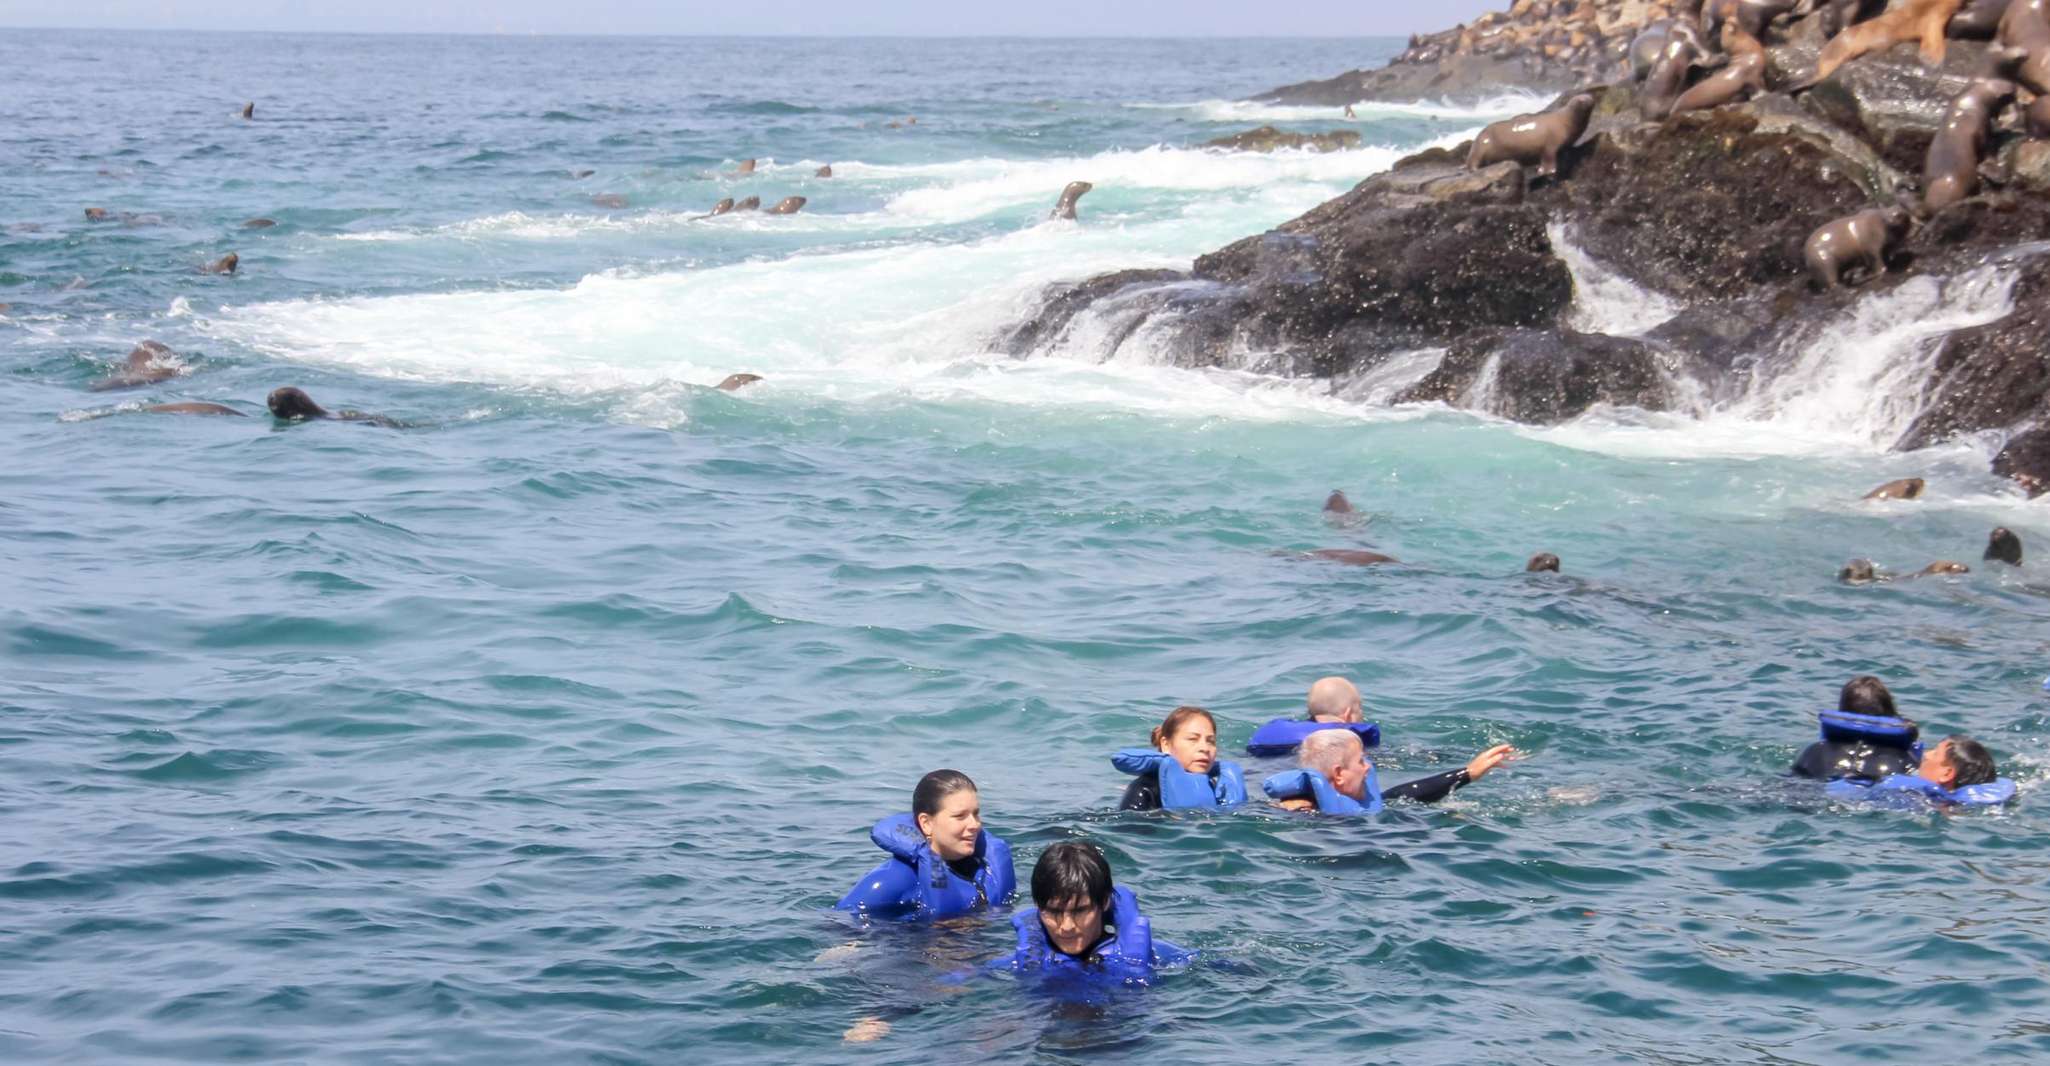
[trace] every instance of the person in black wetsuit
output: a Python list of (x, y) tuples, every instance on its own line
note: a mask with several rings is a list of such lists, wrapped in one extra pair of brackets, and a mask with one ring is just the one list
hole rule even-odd
[[(1232, 789), (1220, 785), (1227, 777), (1237, 781), (1237, 790), (1230, 803), (1244, 802), (1242, 773), (1236, 765), (1217, 759), (1217, 729), (1214, 717), (1202, 707), (1180, 706), (1170, 713), (1161, 725), (1152, 730), (1149, 741), (1152, 748), (1170, 757), (1186, 772), (1207, 777), (1214, 795), (1223, 800)], [(1120, 797), (1119, 810), (1146, 811), (1163, 809), (1159, 770), (1153, 770), (1136, 775)]]
[[(1365, 802), (1367, 777), (1372, 765), (1365, 759), (1365, 750), (1357, 734), (1342, 730), (1329, 730), (1311, 734), (1301, 746), (1298, 765), (1323, 775), (1336, 791), (1355, 800)], [(1406, 799), (1421, 803), (1435, 803), (1521, 754), (1509, 744), (1499, 744), (1479, 753), (1466, 766), (1383, 789), (1380, 795), (1384, 801)], [(1279, 805), (1292, 810), (1314, 809), (1314, 802), (1306, 799), (1281, 800)]]
[(1818, 740), (1802, 751), (1790, 771), (1797, 776), (1825, 780), (1848, 777), (1876, 781), (1895, 774), (1914, 774), (1918, 764), (1911, 750), (1919, 734), (1916, 724), (1900, 715), (1889, 689), (1879, 678), (1869, 675), (1861, 675), (1848, 681), (1841, 690), (1838, 711), (1899, 721), (1907, 731), (1897, 744), (1870, 739)]

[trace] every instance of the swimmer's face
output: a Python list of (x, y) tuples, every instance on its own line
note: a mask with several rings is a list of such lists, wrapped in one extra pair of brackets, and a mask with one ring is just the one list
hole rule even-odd
[(1086, 897), (1072, 897), (1052, 901), (1040, 910), (1040, 919), (1049, 943), (1059, 951), (1070, 956), (1081, 956), (1103, 937), (1104, 910)]
[(1190, 715), (1174, 734), (1161, 739), (1160, 750), (1172, 756), (1186, 772), (1207, 775), (1215, 763), (1217, 750), (1216, 729), (1214, 722), (1206, 716)]
[(1957, 771), (1951, 762), (1950, 751), (1951, 743), (1947, 740), (1926, 751), (1917, 771), (1917, 776), (1933, 782), (1945, 788), (1951, 788), (1956, 779)]
[(973, 856), (982, 825), (979, 806), (979, 794), (973, 790), (961, 790), (943, 798), (937, 813), (917, 815), (917, 823), (935, 854), (944, 861), (953, 862)]
[(1357, 801), (1364, 802), (1366, 778), (1370, 764), (1366, 761), (1363, 747), (1353, 747), (1343, 761), (1329, 773), (1328, 779), (1336, 791)]

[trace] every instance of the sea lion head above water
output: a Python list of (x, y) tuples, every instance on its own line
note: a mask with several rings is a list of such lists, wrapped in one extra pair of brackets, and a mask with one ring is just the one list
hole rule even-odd
[(1993, 530), (1989, 536), (1988, 546), (1983, 557), (1985, 560), (2002, 562), (2020, 567), (2023, 557), (2023, 546), (2018, 536), (2004, 526)]
[(817, 169), (814, 176), (817, 178), (831, 178), (835, 176), (831, 165), (824, 165)]
[(719, 383), (716, 387), (719, 391), (733, 392), (764, 379), (759, 375), (748, 373), (736, 373), (730, 375)]
[(1328, 514), (1347, 515), (1354, 514), (1355, 510), (1342, 490), (1334, 489), (1327, 498), (1323, 505), (1323, 511)]
[(222, 258), (203, 267), (201, 272), (209, 274), (235, 274), (239, 266), (239, 256), (232, 252)]
[(1526, 565), (1525, 572), (1530, 573), (1546, 572), (1557, 573), (1561, 572), (1561, 561), (1558, 555), (1548, 552), (1541, 552), (1532, 556)]
[(1874, 489), (1862, 498), (1866, 500), (1882, 500), (1889, 499), (1912, 500), (1920, 498), (1926, 487), (1926, 481), (1918, 476), (1891, 481)]
[(121, 370), (88, 386), (91, 391), (109, 391), (157, 383), (179, 375), (182, 371), (172, 350), (158, 341), (144, 340), (136, 345), (126, 357)]
[(295, 420), (318, 419), (331, 417), (330, 413), (312, 400), (310, 396), (298, 387), (287, 387), (276, 388), (267, 397), (266, 404), (273, 416), (283, 420)]
[(742, 160), (733, 172), (735, 174), (742, 175), (755, 173), (758, 161), (754, 158), (749, 158)]
[(1850, 560), (1840, 571), (1838, 578), (1840, 582), (1847, 584), (1863, 584), (1872, 583), (1880, 579), (1872, 560), (1860, 558)]
[(1073, 220), (1077, 219), (1076, 204), (1079, 199), (1093, 189), (1093, 183), (1085, 181), (1072, 181), (1064, 188), (1049, 217), (1054, 219)]
[(735, 199), (728, 197), (720, 200), (713, 206), (708, 216), (718, 216), (732, 211), (735, 206)]
[(733, 204), (732, 211), (748, 211), (759, 210), (761, 202), (759, 196), (749, 196)]
[(245, 120), (253, 120), (254, 112), (254, 104), (253, 101), (245, 104), (244, 108), (240, 111), (240, 117)]
[(808, 201), (807, 197), (799, 196), (790, 196), (781, 201), (765, 213), (776, 215), (790, 215), (799, 213)]
[(1970, 568), (1966, 565), (1958, 562), (1946, 560), (1940, 560), (1930, 564), (1920, 572), (1920, 576), (1937, 576), (1963, 574), (1970, 573)]

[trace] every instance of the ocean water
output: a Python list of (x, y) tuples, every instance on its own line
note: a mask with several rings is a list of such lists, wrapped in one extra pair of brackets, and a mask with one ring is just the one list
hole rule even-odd
[[(1362, 107), (1357, 117), (1228, 101), (1390, 56), (1400, 41), (907, 41), (398, 38), (0, 31), (0, 685), (0, 1059), (10, 1062), (590, 1063), (1043, 1061), (1768, 1062), (2040, 1061), (2050, 1053), (2050, 808), (2044, 800), (2050, 577), (1978, 563), (1987, 530), (2003, 523), (2043, 550), (2050, 521), (1986, 473), (1983, 442), (1892, 455), (1936, 327), (1999, 318), (2010, 281), (1994, 266), (1862, 302), (1769, 386), (1658, 416), (1607, 410), (1549, 430), (1375, 401), (1431, 352), (1344, 387), (1171, 367), (1158, 348), (1099, 323), (1024, 361), (988, 351), (1044, 283), (1129, 267), (1168, 267), (1297, 215), (1412, 151), (1531, 105)], [(1053, 841), (1097, 841), (1165, 935), (1207, 961), (1083, 1005), (963, 972), (1009, 948), (1005, 914), (926, 927), (862, 924), (827, 908), (878, 857), (865, 832), (938, 766), (968, 771), (1022, 872)], [(1249, 809), (1217, 817), (1119, 814), (1109, 759), (1182, 701), (1212, 707), (1231, 750), (1329, 672), (1355, 677), (1385, 732), (1384, 781), (1450, 768), (1498, 740), (1533, 754), (1445, 803), (1347, 823)], [(1960, 814), (1849, 808), (1782, 774), (1845, 678), (1877, 672), (1930, 734), (1975, 733), (2023, 788), (2011, 809)], [(1673, 312), (1580, 256), (1578, 325), (1636, 333)], [(1191, 146), (1267, 121), (1362, 132), (1359, 150), (1235, 157)], [(261, 398), (283, 384), (422, 427), (272, 423)], [(128, 394), (87, 391), (144, 337), (173, 347), (190, 373)], [(1901, 572), (1955, 557), (1974, 573), (1850, 589), (1832, 575), (1853, 554)], [(810, 197), (794, 217), (695, 218), (720, 196)], [(1312, 547), (1377, 548), (1405, 563), (1369, 571), (1302, 560)], [(134, 410), (174, 399), (227, 402), (255, 418), (181, 418)], [(1923, 502), (1862, 504), (1865, 489), (1910, 474), (1931, 480)], [(1095, 181), (1076, 223), (1044, 218), (1063, 184)], [(1334, 528), (1317, 507), (1344, 487), (1367, 520)], [(1535, 550), (1563, 555), (1565, 576), (1520, 574)], [(767, 380), (735, 395), (708, 387), (739, 370)], [(232, 249), (237, 276), (196, 272)]]

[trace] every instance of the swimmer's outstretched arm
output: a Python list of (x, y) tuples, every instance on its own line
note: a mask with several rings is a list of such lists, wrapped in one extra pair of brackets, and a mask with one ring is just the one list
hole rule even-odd
[(1479, 779), (1498, 766), (1520, 755), (1510, 744), (1500, 744), (1486, 750), (1473, 758), (1466, 767), (1389, 787), (1382, 792), (1384, 800), (1406, 799), (1425, 804), (1438, 802), (1456, 790)]

